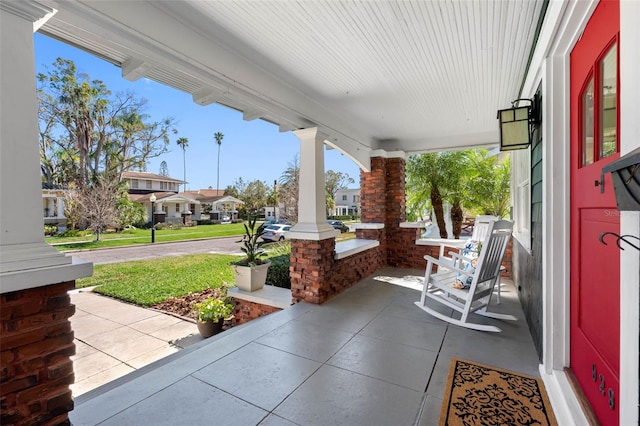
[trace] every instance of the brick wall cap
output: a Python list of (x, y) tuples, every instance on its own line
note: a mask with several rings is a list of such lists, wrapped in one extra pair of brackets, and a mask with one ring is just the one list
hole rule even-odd
[(358, 224), (351, 225), (357, 230), (360, 229), (382, 229), (386, 226), (382, 223), (360, 223)]
[(430, 238), (421, 238), (416, 240), (416, 245), (424, 245), (433, 246), (444, 245), (450, 247), (463, 247), (467, 243), (468, 239), (452, 239)]
[(381, 244), (377, 240), (363, 239), (353, 239), (345, 241), (336, 243), (335, 250), (336, 254), (335, 255), (336, 260), (342, 259), (367, 250), (377, 247)]
[(399, 225), (400, 228), (422, 228), (425, 226), (425, 222), (423, 221), (419, 221), (415, 222), (401, 222)]
[(251, 292), (246, 292), (236, 288), (230, 289), (228, 294), (236, 299), (244, 300), (269, 306), (285, 309), (291, 306), (292, 298), (291, 290), (270, 285), (265, 285), (262, 289)]

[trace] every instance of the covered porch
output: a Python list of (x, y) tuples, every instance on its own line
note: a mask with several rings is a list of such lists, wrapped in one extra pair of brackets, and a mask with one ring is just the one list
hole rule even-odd
[(218, 425), (319, 425), (342, 424), (399, 425), (433, 425), (437, 423), (451, 359), (455, 357), (539, 377), (537, 354), (512, 282), (503, 280), (501, 305), (492, 305), (495, 311), (517, 315), (518, 321), (509, 323), (488, 319), (477, 319), (501, 325), (502, 333), (481, 333), (453, 326), (431, 317), (412, 303), (419, 299), (423, 270), (391, 268), (382, 268), (339, 295), (322, 304), (299, 303), (284, 310), (231, 329), (77, 398), (69, 419), (75, 425), (114, 424), (138, 424), (142, 420), (155, 424), (202, 424), (204, 418)]
[[(638, 286), (640, 257), (630, 249), (620, 253), (620, 259), (604, 266), (621, 278), (597, 284), (593, 289), (621, 289), (615, 321), (593, 319), (608, 327), (603, 334), (620, 336), (612, 362), (619, 366), (607, 381), (615, 398), (603, 398), (592, 380), (592, 364), (581, 371), (593, 401), (584, 404), (584, 393), (569, 382), (572, 365), (571, 319), (578, 313), (570, 300), (571, 252), (588, 253), (570, 232), (572, 188), (569, 169), (576, 156), (570, 151), (571, 115), (570, 83), (571, 53), (597, 7), (604, 3), (617, 10), (619, 46), (620, 140), (617, 148), (622, 155), (637, 147), (640, 97), (629, 95), (640, 91), (638, 54), (632, 41), (640, 37), (640, 6), (632, 1), (421, 1), (339, 2), (117, 2), (8, 0), (0, 2), (2, 40), (2, 95), (0, 175), (0, 262), (3, 363), (7, 363), (9, 414), (18, 421), (66, 422), (68, 411), (74, 416), (89, 412), (117, 424), (183, 412), (186, 402), (170, 403), (173, 396), (185, 393), (195, 400), (204, 394), (188, 391), (192, 384), (209, 383), (209, 394), (240, 397), (257, 424), (270, 414), (274, 423), (339, 420), (321, 416), (310, 401), (344, 391), (351, 419), (367, 419), (375, 401), (366, 384), (370, 378), (390, 383), (396, 362), (381, 362), (374, 372), (357, 372), (330, 360), (355, 341), (365, 338), (396, 297), (385, 293), (390, 285), (368, 282), (382, 268), (423, 268), (425, 249), (415, 244), (420, 226), (404, 222), (404, 165), (408, 154), (498, 145), (496, 111), (521, 98), (533, 99), (540, 91), (543, 107), (535, 147), (513, 154), (521, 179), (512, 186), (517, 231), (514, 235), (514, 280), (529, 322), (518, 321), (519, 332), (490, 336), (474, 332), (457, 336), (456, 342), (477, 351), (479, 338), (504, 352), (497, 341), (514, 344), (531, 329), (540, 370), (562, 424), (584, 424), (594, 405), (613, 423), (638, 424)], [(68, 321), (74, 310), (67, 295), (76, 279), (90, 275), (93, 267), (46, 246), (42, 233), (42, 202), (38, 164), (38, 130), (32, 35), (36, 30), (85, 49), (121, 68), (125, 79), (150, 78), (191, 94), (197, 104), (219, 103), (240, 111), (245, 120), (263, 119), (300, 138), (300, 179), (299, 220), (292, 232), (291, 280), (293, 308), (241, 328), (125, 384), (119, 391), (104, 391), (99, 404), (72, 399), (68, 386), (73, 380), (73, 332)], [(254, 348), (280, 351), (277, 358), (291, 355), (315, 362), (305, 376), (270, 402), (275, 386), (257, 396), (245, 395), (214, 377), (219, 365)], [(335, 231), (325, 222), (323, 147), (338, 149), (361, 167), (362, 224), (357, 230), (358, 244), (346, 247), (335, 243)], [(399, 398), (385, 398), (384, 402), (400, 424), (419, 418), (421, 386), (400, 385)], [(434, 338), (445, 349), (459, 331), (449, 327), (445, 333), (422, 317), (405, 319), (405, 329), (392, 333), (402, 337), (417, 324), (437, 337), (408, 334), (421, 350)], [(323, 336), (334, 304), (352, 305), (346, 324), (357, 324), (342, 339)], [(640, 213), (617, 211), (613, 203), (604, 206), (607, 217), (619, 217), (619, 234), (640, 235)], [(305, 340), (332, 343), (335, 351), (324, 355), (295, 353)], [(367, 379), (331, 381), (330, 371), (363, 374)], [(492, 351), (486, 363), (518, 370)], [(220, 421), (239, 422), (232, 413)], [(15, 200), (24, 200), (21, 210), (14, 207)], [(424, 385), (428, 395), (434, 375)]]

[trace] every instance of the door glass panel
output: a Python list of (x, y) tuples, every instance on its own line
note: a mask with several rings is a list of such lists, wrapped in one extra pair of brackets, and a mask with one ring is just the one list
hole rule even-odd
[(593, 163), (594, 159), (594, 108), (594, 99), (593, 95), (594, 87), (593, 77), (591, 77), (585, 91), (583, 92), (582, 99), (582, 115), (581, 119), (582, 125), (582, 166)]
[(600, 106), (600, 141), (599, 158), (605, 158), (615, 153), (617, 149), (617, 136), (616, 132), (617, 116), (617, 46), (615, 43), (607, 53), (601, 62), (600, 67), (601, 78), (600, 97), (601, 101)]

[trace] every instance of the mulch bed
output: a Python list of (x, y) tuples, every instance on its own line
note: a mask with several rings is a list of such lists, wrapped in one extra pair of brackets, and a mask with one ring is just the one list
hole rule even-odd
[(191, 293), (184, 296), (170, 298), (162, 302), (149, 306), (151, 308), (165, 312), (177, 316), (190, 319), (195, 322), (196, 318), (195, 314), (193, 311), (193, 305), (213, 296), (218, 296), (218, 291), (215, 289), (208, 288), (201, 292)]

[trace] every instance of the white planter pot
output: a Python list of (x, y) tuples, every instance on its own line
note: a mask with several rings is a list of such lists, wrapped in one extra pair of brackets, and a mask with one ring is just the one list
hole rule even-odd
[(241, 291), (251, 292), (262, 289), (265, 283), (268, 270), (270, 263), (265, 263), (265, 264), (254, 266), (243, 266), (233, 265), (234, 271), (235, 271), (236, 285)]

